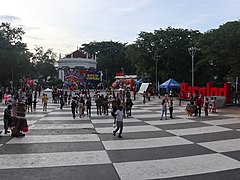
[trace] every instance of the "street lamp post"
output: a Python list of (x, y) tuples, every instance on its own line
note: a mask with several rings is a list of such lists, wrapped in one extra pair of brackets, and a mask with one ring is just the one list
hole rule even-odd
[(154, 61), (156, 65), (156, 93), (158, 90), (158, 67), (157, 69), (158, 60), (159, 60), (157, 56), (156, 58), (155, 56)]
[(106, 83), (108, 83), (108, 77), (107, 79), (108, 74), (107, 76), (108, 70), (107, 68), (106, 71)]
[(188, 51), (192, 58), (192, 88), (194, 85), (194, 55), (195, 55), (197, 50), (199, 50), (199, 49), (195, 47), (192, 47), (188, 48)]
[(157, 77), (158, 73), (158, 69), (157, 66), (159, 58), (160, 57), (155, 55), (155, 49), (156, 51), (155, 47), (156, 49), (155, 42), (152, 42), (150, 43), (151, 47), (149, 50), (150, 53), (152, 53), (154, 62), (155, 62), (156, 66), (156, 73), (155, 71), (156, 79), (156, 93), (158, 90), (158, 75)]

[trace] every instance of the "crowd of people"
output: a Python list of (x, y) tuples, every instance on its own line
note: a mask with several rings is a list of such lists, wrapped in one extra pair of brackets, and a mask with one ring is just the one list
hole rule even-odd
[(11, 135), (15, 137), (23, 136), (26, 135), (22, 133), (22, 131), (27, 132), (28, 128), (27, 121), (25, 117), (25, 113), (31, 111), (36, 110), (37, 96), (37, 92), (36, 90), (33, 97), (33, 93), (32, 89), (19, 88), (14, 94), (12, 93), (7, 93), (4, 95), (5, 99), (5, 103), (7, 107), (4, 111), (4, 115), (3, 119), (4, 123), (4, 134), (6, 134), (10, 133), (10, 129), (12, 131)]
[(210, 100), (207, 96), (204, 101), (203, 97), (200, 94), (199, 98), (197, 95), (190, 95), (189, 97), (189, 101), (186, 106), (186, 111), (189, 116), (193, 116), (192, 115), (196, 116), (201, 117), (202, 111), (202, 107), (205, 115), (206, 116), (210, 115), (209, 114), (209, 112), (214, 113), (216, 113), (217, 112), (216, 99), (217, 101), (216, 97), (211, 97)]
[[(72, 116), (75, 120), (77, 113), (79, 118), (82, 118), (86, 116), (91, 118), (91, 111), (93, 103), (95, 104), (98, 116), (102, 115), (107, 116), (111, 115), (113, 118), (113, 125), (117, 127), (113, 132), (114, 137), (119, 129), (120, 131), (118, 137), (122, 138), (123, 122), (123, 118), (129, 118), (132, 114), (133, 100), (135, 100), (137, 92), (135, 88), (131, 94), (129, 90), (120, 90), (116, 94), (114, 90), (106, 90), (106, 92), (96, 90), (92, 92), (88, 89), (81, 90), (77, 92), (73, 91), (66, 91), (53, 89), (52, 98), (52, 103), (58, 103), (61, 110), (67, 105), (71, 107)], [(23, 89), (19, 89), (15, 94), (10, 96), (12, 97), (7, 101), (4, 102), (8, 105), (4, 112), (4, 124), (5, 134), (9, 133), (9, 128), (11, 128), (11, 116), (15, 116), (16, 112), (16, 102), (22, 102), (25, 104), (25, 108), (27, 112), (31, 112), (36, 111), (36, 106), (39, 100), (38, 99), (40, 96), (40, 92), (36, 90), (31, 89), (27, 90)], [(216, 97), (212, 97), (211, 99), (205, 98), (204, 102), (202, 96), (192, 95), (194, 96), (189, 96), (189, 101), (186, 106), (186, 111), (189, 116), (195, 115), (200, 117), (202, 112), (202, 107), (207, 117), (209, 112), (216, 113)], [(171, 92), (169, 94), (165, 94), (161, 101), (161, 111), (160, 120), (167, 119), (167, 111), (169, 111), (169, 118), (173, 119), (173, 107), (174, 98)], [(146, 103), (146, 100), (150, 101), (153, 96), (154, 99), (155, 92), (149, 90), (142, 93), (143, 99), (143, 103)], [(41, 98), (42, 101), (43, 111), (47, 111), (47, 106), (49, 99), (48, 95), (44, 93)], [(179, 106), (181, 106), (182, 98), (179, 98)], [(161, 99), (160, 95), (158, 99)]]
[[(130, 91), (126, 90), (121, 90), (117, 93), (115, 93), (115, 91), (110, 90), (106, 90), (106, 93), (105, 93), (95, 90), (93, 94), (91, 94), (89, 90), (81, 90), (83, 91), (75, 92), (71, 92), (73, 93), (67, 92), (61, 93), (59, 99), (60, 105), (60, 109), (63, 109), (65, 105), (70, 105), (72, 114), (72, 116), (75, 120), (77, 114), (79, 114), (79, 118), (83, 118), (83, 117), (87, 116), (91, 118), (91, 108), (93, 104), (92, 102), (94, 102), (96, 106), (97, 114), (98, 116), (102, 115), (107, 116), (111, 115), (113, 118), (113, 124), (117, 127), (113, 134), (116, 135), (116, 133), (120, 128), (120, 131), (118, 136), (119, 138), (123, 137), (121, 136), (123, 128), (123, 118), (127, 118), (131, 116), (132, 112), (133, 102), (131, 98), (131, 94)], [(133, 91), (133, 96), (135, 97), (136, 95)]]

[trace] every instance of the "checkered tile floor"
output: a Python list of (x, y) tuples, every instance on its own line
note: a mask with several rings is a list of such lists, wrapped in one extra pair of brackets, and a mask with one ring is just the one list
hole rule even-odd
[[(60, 110), (57, 104), (48, 104), (48, 112), (43, 112), (41, 106), (39, 105), (36, 112), (28, 113), (27, 116), (30, 131), (22, 138), (13, 138), (9, 135), (2, 135), (0, 138), (0, 179), (36, 180), (41, 179), (112, 179), (195, 179), (229, 179), (240, 180), (240, 119), (238, 115), (219, 112), (215, 114), (209, 114), (209, 117), (188, 117), (184, 111), (184, 107), (179, 107), (176, 99), (174, 109), (174, 119), (160, 120), (161, 110), (161, 100), (156, 98), (143, 104), (140, 96), (134, 103), (132, 113), (132, 117), (124, 119), (123, 139), (120, 139), (112, 134), (113, 128), (112, 126), (113, 120), (111, 116), (97, 115), (95, 106), (93, 106), (91, 119), (87, 117), (73, 119), (71, 113), (70, 106), (65, 106), (63, 110)], [(0, 108), (2, 119), (4, 107), (3, 104)], [(2, 120), (0, 123), (0, 129), (4, 129)]]

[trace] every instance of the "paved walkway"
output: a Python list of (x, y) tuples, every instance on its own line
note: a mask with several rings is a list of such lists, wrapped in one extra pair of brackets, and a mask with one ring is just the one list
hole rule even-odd
[[(141, 97), (134, 102), (133, 114), (131, 118), (124, 119), (124, 124), (123, 139), (119, 139), (111, 134), (113, 130), (112, 125), (113, 119), (109, 116), (100, 116), (96, 115), (96, 110), (93, 105), (93, 114), (91, 119), (86, 117), (81, 120), (78, 116), (75, 120), (71, 116), (70, 107), (66, 107), (61, 111), (57, 105), (51, 103), (48, 107), (48, 112), (42, 112), (42, 108), (38, 105), (37, 112), (27, 114), (28, 123), (30, 126), (30, 130), (24, 138), (13, 138), (9, 135), (3, 135), (0, 139), (0, 178), (5, 180), (12, 179), (24, 180), (53, 179), (69, 180), (74, 179), (144, 179), (192, 179), (196, 180), (209, 179), (217, 179), (240, 180), (240, 123), (239, 114), (233, 113), (225, 109), (221, 109), (215, 114), (210, 114), (209, 117), (191, 117), (186, 115), (184, 111), (184, 107), (177, 106), (175, 101), (174, 114), (174, 119), (160, 121), (160, 100), (157, 98), (142, 105)], [(0, 109), (2, 118), (4, 106), (3, 105)], [(3, 129), (3, 124), (1, 120), (0, 125), (0, 129)]]

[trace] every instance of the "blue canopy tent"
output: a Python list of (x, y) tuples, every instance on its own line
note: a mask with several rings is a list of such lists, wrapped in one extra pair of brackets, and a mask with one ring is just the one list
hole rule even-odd
[(138, 80), (137, 79), (136, 83), (137, 87), (136, 85), (137, 89), (138, 90), (143, 82), (143, 78), (142, 78)]
[(172, 79), (170, 79), (165, 82), (159, 85), (159, 90), (165, 88), (167, 93), (169, 93), (171, 89), (180, 89), (180, 83), (179, 83)]

